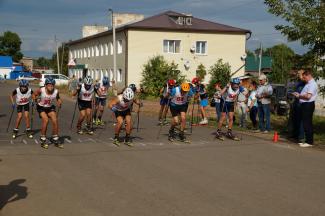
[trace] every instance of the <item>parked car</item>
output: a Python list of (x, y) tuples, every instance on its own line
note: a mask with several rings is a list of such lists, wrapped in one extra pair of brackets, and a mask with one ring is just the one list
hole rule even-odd
[(283, 84), (272, 84), (273, 92), (273, 93), (271, 97), (271, 111), (279, 115), (287, 115), (288, 111), (290, 107), (288, 102), (287, 99), (287, 87)]
[(51, 77), (56, 80), (56, 85), (68, 85), (69, 81), (69, 78), (67, 76), (60, 74), (42, 74), (41, 76), (39, 85), (44, 87), (45, 79)]
[(17, 81), (24, 79), (24, 80), (33, 81), (38, 80), (38, 78), (31, 76), (18, 76), (20, 77), (16, 78), (16, 82)]

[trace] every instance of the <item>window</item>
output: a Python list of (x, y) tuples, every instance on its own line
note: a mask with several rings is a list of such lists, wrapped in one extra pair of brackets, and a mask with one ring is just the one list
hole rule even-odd
[(110, 81), (114, 80), (113, 79), (113, 69), (110, 69), (109, 71), (110, 77)]
[(85, 58), (87, 58), (87, 52), (86, 48), (83, 49), (84, 57)]
[(81, 48), (80, 53), (80, 58), (83, 58), (83, 50)]
[(123, 49), (122, 48), (122, 40), (118, 40), (117, 43), (118, 41), (117, 45), (118, 45), (117, 49), (117, 53), (120, 54), (121, 54)]
[(98, 56), (99, 56), (99, 46), (98, 44), (95, 48), (96, 50), (95, 51), (95, 55)]
[(71, 50), (69, 52), (69, 59), (73, 59), (73, 54)]
[(105, 55), (108, 55), (109, 51), (108, 50), (108, 44), (105, 44)]
[(88, 54), (87, 52), (87, 56), (90, 57), (92, 56), (90, 54), (92, 53), (90, 52), (91, 50), (89, 46), (87, 49)]
[(206, 53), (207, 42), (205, 41), (197, 41), (196, 44), (196, 54), (206, 54), (207, 52)]
[(117, 74), (117, 82), (122, 82), (122, 69), (118, 69)]
[(91, 47), (91, 57), (94, 57), (94, 47)]
[(110, 55), (113, 55), (113, 44), (114, 43), (110, 42)]
[(180, 53), (180, 42), (182, 41), (178, 40), (164, 40), (163, 44), (163, 48), (165, 53)]
[(104, 47), (101, 43), (100, 48), (100, 56), (104, 56)]

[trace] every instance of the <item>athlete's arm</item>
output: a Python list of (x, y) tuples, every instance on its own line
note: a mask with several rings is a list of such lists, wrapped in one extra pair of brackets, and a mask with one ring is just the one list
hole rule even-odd
[(15, 89), (10, 96), (11, 103), (14, 105), (15, 104), (14, 99), (14, 98), (16, 95), (17, 94), (17, 90)]
[(78, 85), (76, 89), (76, 90), (73, 91), (72, 96), (75, 96), (80, 93), (81, 89), (81, 85)]
[(108, 105), (107, 105), (109, 109), (112, 109), (114, 105), (115, 105), (119, 102), (118, 97), (113, 97), (113, 98), (109, 100)]
[(57, 102), (57, 106), (61, 108), (62, 104), (62, 101), (59, 95), (59, 93), (58, 91), (56, 98)]
[(35, 101), (36, 101), (36, 100), (41, 93), (41, 89), (39, 87), (39, 89), (35, 91), (32, 95), (32, 100)]

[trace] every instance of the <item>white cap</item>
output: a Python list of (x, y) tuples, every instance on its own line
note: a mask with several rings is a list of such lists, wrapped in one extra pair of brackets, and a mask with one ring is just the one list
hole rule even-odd
[(267, 80), (267, 79), (266, 75), (263, 74), (259, 76), (259, 80)]

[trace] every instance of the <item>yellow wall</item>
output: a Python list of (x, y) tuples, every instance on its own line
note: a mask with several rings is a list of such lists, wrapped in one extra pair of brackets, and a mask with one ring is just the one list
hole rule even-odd
[[(208, 69), (220, 58), (231, 65), (231, 70), (235, 71), (245, 63), (241, 60), (241, 56), (245, 53), (246, 36), (243, 34), (227, 34), (205, 33), (191, 33), (169, 32), (148, 31), (140, 30), (129, 30), (128, 33), (128, 83), (134, 83), (139, 84), (141, 80), (141, 73), (144, 65), (153, 55), (163, 55), (169, 62), (173, 61), (178, 64), (180, 69), (187, 79), (191, 79), (195, 76), (197, 67), (201, 63)], [(163, 52), (163, 39), (172, 40), (181, 40), (181, 52), (178, 54), (169, 54)], [(195, 45), (196, 41), (207, 41), (207, 55), (198, 55), (190, 52), (191, 47)], [(190, 69), (186, 71), (184, 64), (187, 59), (190, 63)], [(244, 67), (235, 76), (240, 76), (244, 75)], [(209, 76), (207, 76), (205, 82), (209, 81)]]

